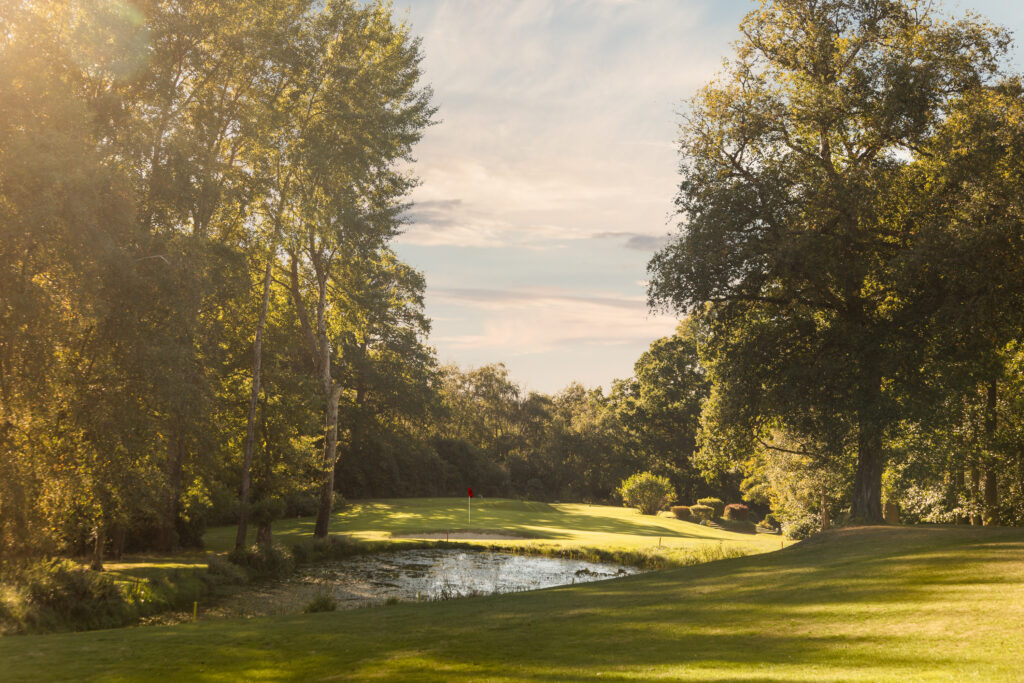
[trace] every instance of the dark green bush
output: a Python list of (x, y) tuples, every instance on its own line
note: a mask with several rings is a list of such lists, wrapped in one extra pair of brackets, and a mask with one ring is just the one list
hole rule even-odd
[(310, 601), (303, 607), (303, 612), (308, 613), (330, 612), (337, 610), (337, 604), (333, 597), (328, 593), (324, 593)]
[(750, 511), (748, 506), (738, 503), (734, 503), (725, 506), (723, 516), (725, 520), (742, 521), (749, 521)]
[(248, 579), (247, 571), (242, 567), (220, 556), (215, 555), (211, 555), (208, 560), (207, 567), (207, 572), (204, 579), (211, 587), (217, 585), (237, 585), (246, 583)]
[(820, 530), (820, 521), (813, 517), (803, 517), (786, 523), (783, 528), (785, 535), (789, 538), (795, 540), (801, 540), (806, 539), (812, 536)]
[(306, 564), (329, 560), (342, 559), (353, 555), (358, 546), (348, 538), (343, 536), (332, 535), (325, 539), (313, 539), (300, 542), (292, 546), (291, 552), (296, 564)]
[(283, 551), (280, 547), (271, 545), (258, 545), (247, 548), (236, 548), (229, 553), (228, 561), (245, 569), (250, 578), (283, 578), (294, 572), (295, 562), (291, 555)]
[(126, 625), (136, 617), (131, 605), (126, 601), (110, 576), (89, 570), (67, 559), (53, 559), (36, 562), (25, 567), (7, 580), (21, 587), (22, 603), (19, 610), (8, 610), (8, 628), (16, 632), (37, 632), (110, 628)]
[(777, 517), (773, 513), (769, 512), (764, 518), (760, 524), (761, 524), (773, 529), (778, 530), (782, 527)]
[(688, 521), (692, 520), (692, 517), (689, 506), (672, 506), (670, 510), (675, 517), (681, 520)]
[(711, 506), (700, 504), (689, 506), (690, 513), (694, 521), (704, 521), (709, 520), (713, 517), (714, 510)]
[(717, 518), (722, 516), (724, 510), (725, 504), (721, 499), (713, 497), (708, 497), (706, 498), (702, 498), (697, 501), (699, 505), (707, 506), (713, 508), (713, 517)]

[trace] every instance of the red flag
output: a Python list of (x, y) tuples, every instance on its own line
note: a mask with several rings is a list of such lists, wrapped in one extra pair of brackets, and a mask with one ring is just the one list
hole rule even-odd
[(468, 487), (468, 497), (471, 498), (473, 497), (473, 491), (471, 487)]

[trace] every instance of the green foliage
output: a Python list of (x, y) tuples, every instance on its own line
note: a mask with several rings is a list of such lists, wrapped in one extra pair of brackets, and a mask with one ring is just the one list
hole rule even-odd
[(5, 632), (24, 633), (111, 628), (128, 624), (136, 617), (135, 611), (108, 575), (88, 570), (68, 560), (55, 559), (29, 563), (21, 568), (8, 571), (3, 578), (3, 583), (11, 587), (0, 614), (0, 624)]
[(692, 517), (689, 506), (672, 506), (669, 511), (678, 519), (686, 521), (690, 521)]
[(724, 513), (725, 503), (721, 499), (713, 497), (706, 498), (702, 498), (697, 501), (698, 505), (710, 507), (713, 509), (713, 515), (715, 518), (722, 517), (723, 511)]
[(689, 506), (690, 514), (692, 515), (693, 519), (699, 522), (710, 521), (714, 515), (715, 510), (711, 506), (699, 504)]
[(334, 612), (337, 608), (337, 604), (333, 597), (328, 593), (324, 593), (310, 600), (303, 608), (304, 613)]
[[(855, 514), (880, 523), (884, 439), (898, 421), (897, 396), (924, 396), (921, 362), (940, 347), (953, 360), (948, 341), (977, 348), (1007, 337), (948, 333), (947, 301), (966, 319), (972, 306), (957, 283), (970, 285), (1007, 311), (1017, 300), (998, 278), (980, 277), (976, 261), (1006, 264), (1016, 283), (1019, 270), (996, 244), (1017, 244), (1013, 227), (980, 234), (951, 227), (948, 185), (923, 178), (917, 165), (947, 166), (956, 155), (932, 154), (928, 149), (962, 99), (976, 98), (997, 76), (1010, 39), (1007, 33), (975, 17), (948, 22), (927, 2), (793, 1), (766, 2), (742, 21), (742, 37), (720, 75), (692, 100), (680, 134), (681, 178), (676, 204), (681, 219), (679, 235), (651, 259), (650, 302), (696, 317), (701, 328), (699, 354), (713, 386), (703, 416), (708, 469), (729, 470), (769, 428), (824, 445), (815, 451), (844, 469), (848, 457), (857, 460), (851, 503)], [(939, 266), (931, 255), (950, 254)], [(922, 78), (892, 78), (912, 71)], [(958, 146), (962, 137), (953, 133), (947, 140)], [(716, 441), (734, 444), (740, 448), (716, 447)], [(1017, 245), (1009, 258), (1021, 261)], [(972, 253), (970, 266), (959, 256)]]
[(674, 488), (667, 477), (656, 475), (650, 472), (641, 472), (633, 475), (623, 481), (619, 488), (619, 493), (625, 503), (630, 506), (637, 507), (642, 514), (653, 515), (665, 507), (675, 494)]
[(326, 538), (320, 539), (310, 539), (294, 544), (291, 548), (292, 557), (297, 565), (301, 565), (345, 558), (362, 551), (360, 547), (345, 536), (331, 535)]
[(277, 578), (283, 578), (291, 574), (295, 567), (295, 561), (290, 553), (275, 545), (255, 545), (248, 548), (243, 547), (232, 550), (228, 555), (228, 560), (246, 571), (250, 579)]
[(803, 540), (809, 538), (820, 531), (821, 527), (820, 520), (810, 517), (804, 517), (788, 521), (782, 525), (782, 530), (786, 537), (795, 540)]
[(748, 521), (750, 516), (750, 508), (744, 504), (734, 503), (726, 505), (722, 516), (727, 520), (740, 521)]

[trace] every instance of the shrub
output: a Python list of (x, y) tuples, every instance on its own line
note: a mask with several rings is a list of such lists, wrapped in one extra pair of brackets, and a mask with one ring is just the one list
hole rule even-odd
[(296, 564), (306, 564), (329, 560), (341, 559), (352, 555), (358, 547), (351, 540), (343, 536), (332, 535), (324, 539), (315, 539), (302, 541), (292, 546), (291, 552)]
[(292, 557), (277, 546), (267, 545), (258, 545), (248, 548), (237, 548), (231, 551), (228, 556), (229, 561), (245, 569), (250, 578), (282, 578), (291, 574), (294, 569), (295, 563)]
[(769, 512), (759, 524), (764, 525), (770, 528), (777, 530), (781, 529), (781, 525), (777, 517), (773, 513)]
[(750, 512), (749, 508), (745, 505), (737, 503), (725, 505), (723, 517), (728, 520), (739, 521), (749, 521)]
[(698, 499), (698, 504), (710, 507), (713, 509), (713, 517), (721, 517), (723, 513), (725, 505), (721, 499), (713, 497), (709, 497), (705, 498)]
[(303, 607), (303, 612), (308, 613), (329, 612), (337, 610), (337, 604), (333, 597), (328, 593), (324, 593), (310, 601)]
[(692, 517), (689, 506), (673, 506), (669, 509), (675, 517), (681, 520), (690, 521)]
[(689, 506), (690, 513), (694, 520), (699, 522), (710, 520), (714, 512), (713, 508), (709, 506), (701, 504)]
[(626, 504), (630, 506), (637, 507), (642, 514), (655, 514), (667, 505), (668, 501), (674, 496), (674, 489), (667, 477), (656, 475), (651, 472), (641, 472), (633, 475), (622, 482), (618, 491)]
[(248, 578), (245, 569), (237, 564), (229, 561), (220, 556), (212, 555), (208, 557), (207, 568), (207, 572), (204, 579), (209, 585), (234, 585), (247, 583)]
[(774, 533), (778, 532), (778, 528), (769, 523), (765, 520), (757, 522), (756, 527), (763, 530)]
[(803, 517), (787, 522), (783, 529), (784, 532), (787, 537), (794, 540), (802, 540), (810, 537), (819, 531), (820, 527), (820, 521), (814, 517)]
[(86, 569), (66, 559), (54, 559), (33, 563), (8, 579), (19, 586), (18, 603), (5, 608), (6, 629), (16, 632), (40, 632), (60, 630), (82, 630), (123, 626), (135, 619), (134, 609), (126, 601), (110, 576)]

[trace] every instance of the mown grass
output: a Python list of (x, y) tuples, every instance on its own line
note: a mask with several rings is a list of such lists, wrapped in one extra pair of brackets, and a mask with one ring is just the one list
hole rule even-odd
[(652, 680), (854, 680), (1019, 679), (1024, 651), (1024, 529), (856, 528), (839, 530), (785, 550), (603, 582), (526, 593), (270, 619), (230, 620), (178, 626), (11, 638), (0, 641), (0, 680), (269, 680), (334, 678), (402, 680)]
[[(684, 558), (712, 544), (723, 544), (733, 553), (747, 554), (781, 548), (782, 542), (778, 536), (735, 533), (678, 520), (666, 514), (656, 516), (642, 515), (632, 508), (578, 504), (553, 504), (502, 499), (473, 499), (472, 524), (467, 521), (466, 499), (436, 498), (432, 499), (393, 499), (356, 502), (332, 516), (330, 531), (365, 541), (382, 541), (398, 545), (414, 543), (416, 539), (403, 537), (450, 532), (475, 532), (518, 537), (511, 540), (459, 541), (491, 547), (515, 548), (540, 554), (579, 551), (586, 548), (620, 551), (623, 556), (660, 547), (660, 554), (668, 558), (677, 557), (679, 564), (689, 564)], [(311, 517), (275, 522), (275, 541), (288, 546), (312, 536), (314, 521)], [(234, 527), (210, 528), (205, 537), (207, 548), (217, 551), (229, 550), (234, 541)]]

